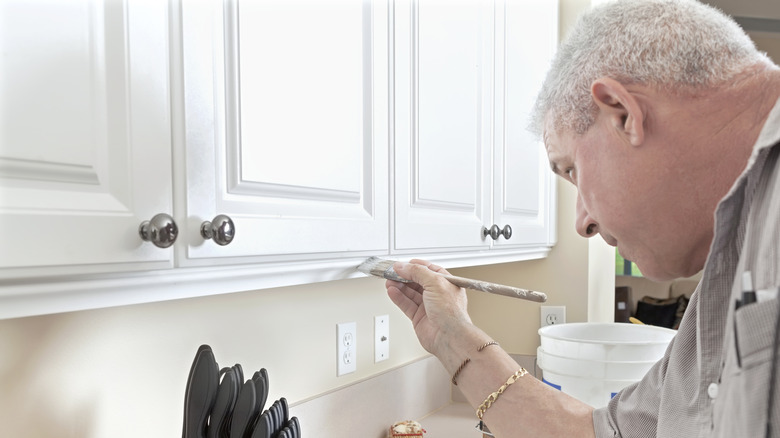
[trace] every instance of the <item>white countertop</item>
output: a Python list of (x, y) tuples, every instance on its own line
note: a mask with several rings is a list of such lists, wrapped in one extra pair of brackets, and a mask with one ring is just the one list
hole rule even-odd
[(469, 404), (456, 402), (445, 406), (423, 418), (419, 421), (426, 433), (424, 438), (481, 438), (483, 434), (475, 428), (479, 422), (476, 416), (475, 411)]

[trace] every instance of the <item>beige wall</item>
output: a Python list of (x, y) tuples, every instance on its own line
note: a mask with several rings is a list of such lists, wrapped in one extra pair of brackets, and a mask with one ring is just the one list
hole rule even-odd
[(769, 57), (775, 62), (773, 63), (780, 65), (780, 32), (776, 33), (760, 32), (748, 32), (759, 50), (766, 52)]
[[(271, 382), (271, 401), (283, 396), (293, 403), (330, 391), (340, 386), (369, 377), (424, 356), (409, 326), (385, 295), (382, 279), (366, 278), (310, 285), (124, 307), (0, 321), (0, 422), (5, 437), (172, 437), (180, 433), (185, 383), (192, 359), (199, 345), (204, 343), (212, 345), (221, 367), (241, 363), (248, 375), (262, 367), (267, 368)], [(357, 374), (336, 378), (335, 324), (355, 320), (358, 329)], [(373, 349), (369, 339), (373, 330), (373, 315), (391, 314), (391, 360), (373, 365)]]
[[(367, 278), (149, 304), (0, 321), (0, 421), (4, 436), (32, 438), (45, 437), (75, 438), (170, 437), (181, 434), (184, 388), (192, 358), (200, 343), (211, 344), (222, 367), (240, 362), (248, 374), (264, 366), (270, 373), (272, 400), (283, 396), (295, 404), (357, 381), (367, 379), (426, 356), (417, 341), (408, 321), (386, 297), (382, 280)], [(611, 313), (612, 252), (573, 233), (574, 189), (562, 184), (559, 190), (558, 244), (545, 260), (460, 269), (455, 273), (541, 290), (549, 294), (549, 305), (566, 305), (568, 321), (588, 321), (588, 312), (602, 319)], [(538, 341), (539, 305), (507, 298), (472, 294), (470, 307), (476, 323), (485, 328), (511, 353), (534, 354)], [(335, 324), (350, 321), (357, 321), (357, 373), (336, 378)], [(373, 364), (373, 316), (390, 314), (390, 360)], [(581, 1), (563, 0), (562, 23), (568, 22), (571, 11), (583, 6)], [(606, 255), (608, 268), (605, 274), (603, 264), (588, 261), (594, 254)]]

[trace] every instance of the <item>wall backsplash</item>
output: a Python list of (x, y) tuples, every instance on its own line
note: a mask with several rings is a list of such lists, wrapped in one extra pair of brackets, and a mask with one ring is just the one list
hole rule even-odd
[[(270, 376), (270, 401), (285, 396), (292, 404), (427, 356), (414, 337), (412, 330), (385, 294), (382, 280), (367, 278), (302, 286), (123, 307), (0, 321), (0, 421), (7, 436), (42, 437), (167, 437), (180, 435), (185, 385), (192, 359), (200, 343), (212, 346), (221, 367), (241, 363), (248, 373), (265, 366)], [(335, 325), (347, 321), (356, 321), (358, 329), (357, 372), (340, 378), (336, 378)], [(389, 360), (374, 365), (371, 338), (374, 314), (391, 316), (391, 355)]]

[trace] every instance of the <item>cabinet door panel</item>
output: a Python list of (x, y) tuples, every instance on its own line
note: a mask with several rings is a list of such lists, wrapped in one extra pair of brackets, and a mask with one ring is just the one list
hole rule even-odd
[(490, 184), (490, 138), (492, 54), (492, 4), (478, 0), (466, 1), (420, 0), (416, 1), (396, 1), (395, 6), (395, 100), (395, 160), (396, 207), (395, 248), (400, 250), (490, 246), (480, 233), (489, 211), (486, 207), (486, 185)]
[(496, 156), (493, 202), (495, 223), (502, 227), (508, 224), (513, 228), (512, 239), (499, 238), (495, 243), (499, 245), (543, 245), (552, 243), (550, 236), (555, 225), (550, 215), (554, 209), (554, 178), (548, 164), (543, 144), (526, 130), (530, 111), (556, 48), (557, 38), (557, 3), (544, 0), (507, 0), (504, 6), (497, 11), (498, 34), (505, 36), (497, 43)]
[(135, 1), (128, 3), (72, 0), (65, 2), (21, 1), (0, 2), (0, 128), (0, 228), (4, 229), (0, 254), (0, 278), (141, 269), (172, 266), (172, 250), (163, 250), (141, 241), (137, 231), (140, 223), (161, 212), (172, 214), (170, 123), (168, 99), (167, 6), (155, 1)]
[[(191, 260), (222, 256), (291, 256), (308, 254), (387, 250), (388, 204), (387, 160), (388, 146), (388, 94), (387, 3), (358, 1), (324, 2), (273, 0), (183, 4), (187, 170), (187, 205), (190, 242), (186, 256)], [(236, 225), (235, 241), (223, 248), (202, 240), (197, 232), (200, 222), (218, 214), (230, 214)]]

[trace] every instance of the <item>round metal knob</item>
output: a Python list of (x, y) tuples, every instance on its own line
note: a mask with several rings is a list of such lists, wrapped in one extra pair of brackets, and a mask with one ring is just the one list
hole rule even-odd
[(227, 245), (232, 242), (235, 235), (235, 227), (231, 218), (226, 215), (218, 215), (211, 221), (206, 221), (201, 224), (201, 236), (205, 239), (213, 239), (214, 242), (221, 246)]
[(145, 241), (151, 242), (156, 246), (162, 248), (167, 248), (173, 245), (178, 235), (178, 228), (175, 222), (171, 216), (165, 213), (161, 213), (154, 216), (151, 220), (142, 222), (138, 229), (140, 237)]
[(489, 229), (485, 227), (483, 227), (483, 237), (485, 237), (490, 236), (493, 240), (497, 240), (501, 232), (501, 231), (498, 226), (499, 225), (493, 224)]
[(506, 224), (502, 230), (498, 225), (494, 224), (489, 229), (483, 226), (482, 232), (484, 237), (490, 236), (493, 240), (498, 240), (499, 237), (503, 235), (505, 239), (510, 239), (512, 235), (512, 227)]

